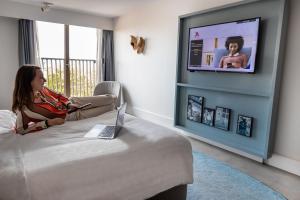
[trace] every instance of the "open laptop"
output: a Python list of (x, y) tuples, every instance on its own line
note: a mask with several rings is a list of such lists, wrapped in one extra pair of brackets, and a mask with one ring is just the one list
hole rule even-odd
[(108, 125), (98, 124), (93, 127), (89, 132), (84, 135), (84, 137), (89, 138), (95, 138), (110, 139), (114, 139), (118, 134), (124, 124), (125, 111), (126, 109), (127, 103), (124, 103), (118, 108), (117, 117), (115, 124), (116, 125)]

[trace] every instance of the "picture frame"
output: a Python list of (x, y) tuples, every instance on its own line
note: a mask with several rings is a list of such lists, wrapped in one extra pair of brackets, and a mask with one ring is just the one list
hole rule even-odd
[(231, 109), (223, 107), (217, 106), (216, 105), (215, 116), (214, 126), (219, 129), (226, 130), (224, 131), (229, 131), (230, 129), (231, 112)]
[(240, 135), (248, 137), (252, 137), (253, 118), (254, 117), (251, 117), (239, 114), (238, 116), (237, 123), (237, 128), (236, 133)]
[(214, 125), (215, 109), (205, 107), (203, 110), (203, 114), (202, 123), (209, 126), (214, 126)]
[(192, 95), (188, 95), (187, 113), (187, 119), (193, 121), (200, 123), (201, 123), (202, 119), (202, 113), (203, 109), (204, 97), (200, 96)]

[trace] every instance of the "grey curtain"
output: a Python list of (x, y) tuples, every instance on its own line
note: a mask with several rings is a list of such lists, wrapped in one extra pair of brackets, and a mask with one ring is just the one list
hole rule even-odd
[(115, 77), (114, 60), (113, 33), (113, 31), (109, 30), (103, 30), (102, 37), (102, 79), (104, 81), (115, 81)]
[(31, 20), (21, 19), (19, 21), (19, 65), (21, 66), (25, 64), (37, 64), (36, 61), (36, 45), (35, 47), (36, 42), (35, 31), (35, 27), (34, 21)]

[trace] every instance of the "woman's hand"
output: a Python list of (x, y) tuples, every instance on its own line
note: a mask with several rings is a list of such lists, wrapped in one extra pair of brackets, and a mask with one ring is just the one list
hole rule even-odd
[(48, 121), (48, 125), (51, 126), (56, 125), (60, 125), (64, 123), (65, 121), (65, 119), (61, 118), (55, 118), (53, 119), (49, 119)]
[(81, 106), (77, 104), (72, 104), (72, 103), (68, 105), (68, 110), (71, 111), (76, 110)]

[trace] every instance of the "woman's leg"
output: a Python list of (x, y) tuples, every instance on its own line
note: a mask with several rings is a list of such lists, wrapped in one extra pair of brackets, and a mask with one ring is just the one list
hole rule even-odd
[(116, 100), (116, 96), (114, 95), (96, 95), (98, 96), (82, 97), (71, 97), (70, 100), (74, 103), (81, 105), (88, 104), (86, 103), (91, 103), (92, 105), (87, 107), (86, 109), (84, 109), (84, 110), (92, 108), (109, 105), (114, 104), (115, 106)]
[(81, 110), (77, 111), (77, 118), (78, 120), (94, 117), (98, 116), (109, 111), (111, 111), (116, 107), (114, 106), (116, 105), (113, 104), (109, 105), (98, 107), (93, 108), (84, 110)]
[(80, 120), (88, 118), (95, 117), (109, 111), (112, 111), (114, 109), (115, 105), (113, 104), (110, 105), (102, 106), (84, 110), (77, 110), (77, 111), (67, 115), (66, 119), (65, 120), (69, 121), (73, 121)]
[(70, 99), (71, 101), (80, 105), (83, 105), (87, 103), (92, 103), (92, 105), (87, 107), (83, 109), (77, 110), (77, 111), (67, 115), (66, 120), (69, 121), (79, 120), (97, 116), (114, 109), (116, 104), (116, 96), (112, 95), (97, 95), (99, 96), (83, 97), (71, 97)]

